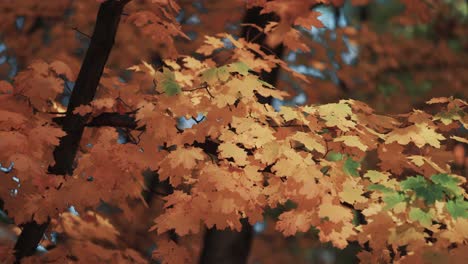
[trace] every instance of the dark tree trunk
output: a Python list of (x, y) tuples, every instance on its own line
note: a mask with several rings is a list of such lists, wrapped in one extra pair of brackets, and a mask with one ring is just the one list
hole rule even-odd
[(228, 229), (224, 230), (209, 229), (205, 234), (204, 239), (204, 247), (201, 254), (200, 263), (205, 264), (216, 264), (220, 263), (227, 264), (238, 264), (247, 263), (249, 252), (251, 247), (251, 243), (253, 239), (253, 228), (244, 218), (242, 221), (242, 230), (239, 232), (232, 231)]
[[(254, 234), (253, 229), (246, 219), (241, 219), (242, 229), (239, 233), (228, 229), (224, 230), (218, 230), (215, 228), (208, 229), (204, 237), (204, 243), (200, 258), (200, 264), (242, 264), (247, 262)], [(244, 38), (260, 45), (266, 54), (271, 54), (272, 50), (277, 57), (282, 57), (283, 51), (283, 44), (276, 47), (268, 47), (265, 41), (267, 36), (256, 28), (247, 26), (243, 28), (240, 36)], [(247, 10), (243, 23), (255, 24), (263, 28), (270, 21), (279, 21), (272, 13), (260, 15), (261, 8), (256, 7), (251, 9)], [(262, 73), (260, 77), (262, 80), (270, 84), (275, 85), (278, 78), (279, 69), (275, 68), (269, 73)], [(260, 103), (268, 104), (271, 103), (272, 97), (264, 97), (257, 94), (257, 98)]]
[(66, 116), (61, 121), (62, 128), (68, 134), (61, 139), (59, 144), (54, 151), (55, 164), (49, 167), (49, 172), (53, 174), (62, 175), (66, 174), (71, 175), (73, 171), (73, 165), (76, 154), (86, 123), (87, 118), (83, 116), (73, 114), (73, 110), (78, 106), (91, 103), (94, 97), (106, 63), (113, 46), (124, 5), (123, 1), (110, 0), (102, 3), (98, 12), (96, 23), (92, 37), (72, 93), (70, 99)]
[[(100, 5), (93, 34), (72, 93), (68, 107), (66, 116), (59, 121), (67, 135), (60, 139), (60, 143), (54, 151), (55, 164), (49, 167), (49, 173), (59, 175), (72, 174), (74, 160), (86, 123), (86, 119), (81, 116), (73, 114), (73, 110), (80, 105), (89, 104), (94, 98), (103, 70), (113, 46), (121, 15), (124, 7), (130, 0), (108, 0)], [(24, 257), (33, 255), (38, 244), (42, 238), (49, 224), (49, 221), (39, 224), (34, 221), (22, 224), (22, 231), (15, 246), (15, 255), (17, 264)]]
[[(266, 35), (262, 32), (260, 32), (257, 28), (248, 26), (244, 26), (242, 29), (241, 36), (247, 40), (260, 45), (261, 46), (261, 50), (267, 54), (272, 54), (272, 51), (277, 57), (282, 57), (284, 48), (282, 44), (275, 47), (269, 47), (266, 43)], [(254, 24), (260, 27), (260, 28), (264, 28), (270, 21), (277, 21), (280, 19), (272, 13), (264, 14), (260, 15), (261, 7), (253, 7), (255, 8), (248, 9), (245, 15), (242, 23), (247, 24)], [(260, 77), (264, 81), (270, 84), (275, 85), (278, 79), (279, 67), (275, 67), (277, 68), (273, 68), (271, 72), (263, 72)], [(267, 97), (264, 97), (258, 94), (257, 93), (257, 98), (259, 102), (265, 104), (265, 103), (270, 104), (273, 98), (271, 96)]]
[(49, 218), (46, 223), (39, 224), (34, 220), (21, 225), (19, 226), (23, 228), (23, 230), (16, 243), (14, 248), (15, 252), (15, 256), (16, 260), (15, 263), (20, 263), (21, 258), (26, 256), (30, 256), (34, 254), (38, 245), (44, 234), (50, 222)]

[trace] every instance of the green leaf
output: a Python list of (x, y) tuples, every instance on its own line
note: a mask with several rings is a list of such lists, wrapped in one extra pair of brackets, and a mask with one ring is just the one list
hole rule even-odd
[(180, 86), (175, 79), (175, 75), (174, 72), (170, 71), (168, 68), (164, 67), (163, 69), (163, 73), (162, 74), (158, 74), (158, 79), (162, 88), (163, 92), (170, 96), (177, 94), (181, 92), (181, 88)]
[(453, 218), (457, 218), (459, 217), (464, 218), (468, 218), (468, 202), (464, 200), (462, 199), (464, 198), (460, 198), (456, 200), (451, 200), (447, 202), (447, 209), (450, 214)]
[(424, 212), (422, 209), (412, 207), (409, 213), (409, 218), (414, 221), (419, 221), (423, 227), (430, 227), (432, 223), (433, 216), (428, 212)]
[(212, 68), (203, 72), (202, 75), (201, 79), (202, 81), (207, 83), (211, 85), (218, 81), (217, 73), (217, 69), (216, 68)]
[(401, 186), (403, 190), (413, 190), (417, 197), (425, 199), (426, 204), (433, 204), (437, 200), (442, 200), (444, 197), (444, 188), (439, 185), (433, 184), (428, 181), (422, 176), (419, 175), (414, 177), (409, 177), (405, 180), (401, 182)]
[(343, 155), (341, 153), (330, 151), (332, 152), (329, 152), (326, 156), (326, 160), (331, 161), (338, 161), (343, 159)]
[(415, 190), (413, 189), (424, 187), (424, 188), (427, 187), (428, 182), (427, 181), (423, 176), (417, 175), (419, 176), (415, 176), (409, 177), (401, 182), (401, 184), (400, 184), (403, 190)]
[(323, 174), (328, 176), (328, 174), (327, 174), (331, 167), (329, 166), (325, 166), (320, 169), (320, 170)]
[(226, 82), (229, 78), (231, 76), (227, 68), (227, 66), (222, 66), (217, 69), (217, 75), (218, 79), (222, 82)]
[(201, 80), (208, 83), (208, 84), (212, 85), (219, 81), (224, 82), (225, 82), (229, 79), (231, 75), (229, 74), (232, 72), (237, 72), (243, 75), (247, 75), (249, 70), (248, 66), (245, 63), (241, 62), (237, 62), (235, 63), (234, 63), (223, 66), (216, 68), (212, 68), (205, 71), (202, 74)]
[(343, 168), (345, 173), (354, 177), (358, 177), (359, 175), (358, 168), (360, 167), (360, 163), (353, 160), (352, 158), (348, 157), (345, 162)]
[(230, 72), (237, 72), (245, 76), (246, 75), (248, 75), (248, 72), (250, 69), (247, 64), (246, 64), (242, 62), (236, 62), (228, 65), (229, 71)]
[(360, 225), (360, 221), (359, 212), (357, 210), (353, 209), (352, 208), (353, 214), (353, 218), (352, 222), (354, 226), (356, 226)]
[(323, 128), (322, 130), (317, 132), (319, 135), (326, 134), (330, 132), (331, 131), (327, 128)]
[(445, 192), (449, 195), (454, 194), (452, 195), (458, 196), (462, 194), (462, 189), (458, 185), (460, 181), (460, 180), (447, 174), (436, 174), (431, 176), (431, 179), (434, 183), (439, 185), (443, 187)]
[(396, 92), (397, 88), (396, 86), (391, 84), (387, 84), (381, 83), (382, 84), (378, 84), (377, 89), (386, 97), (388, 97), (392, 95)]
[(383, 185), (379, 184), (372, 184), (368, 186), (367, 189), (371, 191), (379, 191), (383, 193), (391, 193), (395, 191)]
[(404, 194), (397, 192), (393, 192), (393, 193), (386, 195), (383, 197), (383, 201), (387, 204), (386, 205), (384, 208), (386, 210), (390, 209), (394, 207), (398, 204), (406, 201), (406, 197)]
[(418, 195), (425, 199), (427, 205), (428, 204), (433, 204), (437, 200), (439, 201), (444, 199), (444, 191), (442, 187), (438, 185), (434, 185), (432, 184)]
[(181, 88), (179, 84), (177, 82), (173, 81), (164, 81), (162, 84), (163, 89), (166, 94), (170, 96), (176, 95), (177, 94), (181, 92)]

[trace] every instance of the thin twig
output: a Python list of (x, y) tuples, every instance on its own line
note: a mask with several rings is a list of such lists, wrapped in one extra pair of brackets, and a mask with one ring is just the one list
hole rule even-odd
[(215, 98), (211, 93), (209, 90), (208, 85), (207, 83), (204, 83), (199, 86), (191, 89), (182, 89), (182, 91), (187, 92), (193, 91), (201, 89), (205, 89), (209, 95), (211, 99)]
[(76, 27), (71, 28), (80, 34), (90, 39), (91, 39), (91, 36), (81, 31)]
[(182, 89), (182, 91), (187, 91), (185, 92), (193, 91), (201, 89), (205, 89), (207, 88), (207, 84), (205, 83), (204, 83), (200, 85), (191, 89)]
[(191, 115), (191, 119), (193, 119), (197, 124), (203, 121), (206, 117), (207, 116), (201, 116), (203, 117), (199, 120), (198, 120), (192, 116)]
[(44, 113), (51, 114), (64, 115), (67, 113), (65, 112), (42, 112)]

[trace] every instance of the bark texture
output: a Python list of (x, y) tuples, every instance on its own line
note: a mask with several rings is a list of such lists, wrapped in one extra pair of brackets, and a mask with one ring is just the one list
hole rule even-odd
[[(131, 0), (108, 0), (100, 5), (93, 34), (91, 38), (90, 44), (79, 72), (68, 106), (66, 116), (59, 121), (67, 135), (61, 138), (59, 144), (54, 151), (55, 164), (49, 167), (49, 173), (59, 175), (72, 174), (75, 156), (86, 124), (86, 117), (73, 114), (73, 110), (78, 106), (90, 103), (94, 97), (107, 60), (112, 49), (120, 20), (124, 6)], [(15, 251), (16, 263), (20, 263), (21, 259), (24, 257), (33, 255), (47, 228), (48, 228), (50, 221), (40, 224), (33, 220), (21, 225), (22, 231), (15, 245)]]
[[(243, 264), (247, 262), (254, 234), (253, 228), (246, 219), (242, 219), (242, 230), (238, 232), (227, 229), (225, 230), (219, 230), (212, 228), (207, 230), (204, 237), (204, 243), (200, 259), (200, 264)], [(276, 47), (268, 47), (266, 43), (266, 35), (254, 27), (244, 27), (241, 33), (242, 37), (260, 45), (263, 51), (268, 54), (274, 53), (277, 57), (282, 57), (283, 51), (283, 44)], [(275, 21), (279, 20), (272, 13), (260, 15), (261, 8), (257, 7), (247, 10), (243, 22), (244, 24), (256, 24), (263, 29), (269, 21)], [(260, 78), (264, 81), (273, 85), (277, 83), (279, 68), (275, 68), (270, 72), (261, 74)], [(260, 103), (268, 104), (271, 103), (272, 97), (264, 97), (257, 94), (257, 98)]]

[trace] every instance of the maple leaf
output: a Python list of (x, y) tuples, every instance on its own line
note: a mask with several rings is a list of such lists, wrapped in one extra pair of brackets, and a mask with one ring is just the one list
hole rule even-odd
[(310, 29), (313, 25), (313, 27), (320, 28), (324, 27), (323, 23), (317, 18), (321, 15), (321, 13), (316, 11), (312, 11), (311, 13), (310, 11), (306, 17), (299, 17), (295, 19), (294, 24), (294, 25), (298, 25), (303, 27), (307, 29)]
[(172, 185), (176, 186), (182, 183), (184, 179), (190, 179), (191, 172), (195, 169), (198, 161), (204, 160), (203, 149), (198, 148), (189, 147), (191, 148), (179, 148), (175, 150), (170, 152), (164, 159), (161, 164), (158, 172), (160, 176), (160, 180), (165, 180), (169, 178)]
[(109, 221), (98, 214), (89, 211), (80, 217), (69, 213), (64, 213), (60, 216), (59, 223), (58, 231), (66, 233), (70, 238), (80, 240), (89, 240), (93, 239), (102, 241), (106, 241), (115, 244), (119, 235), (119, 233), (115, 228)]
[[(352, 121), (354, 118), (351, 107), (348, 104), (340, 102), (340, 103), (329, 104), (318, 106), (317, 109), (321, 118), (327, 122), (325, 124), (330, 127), (336, 126), (336, 127), (345, 132), (350, 130), (348, 129), (355, 127), (355, 123)], [(352, 120), (347, 119), (349, 118)]]
[(170, 96), (175, 95), (181, 92), (182, 90), (175, 78), (175, 74), (167, 68), (163, 66), (163, 72), (156, 72), (155, 76), (158, 84), (158, 87), (161, 87), (163, 92)]
[(434, 204), (435, 200), (440, 200), (444, 197), (443, 190), (442, 186), (428, 182), (423, 176), (418, 175), (418, 176), (409, 177), (400, 183), (403, 190), (411, 190), (415, 192), (416, 196), (423, 198), (427, 204)]
[(287, 148), (282, 142), (272, 141), (263, 145), (260, 150), (255, 153), (255, 158), (266, 164), (271, 164), (273, 163), (279, 158), (287, 151)]
[(399, 206), (406, 206), (407, 197), (402, 193), (389, 191), (386, 190), (387, 193), (386, 193), (382, 199), (385, 203), (387, 205), (383, 208), (386, 210), (388, 210), (394, 208), (399, 208)]
[[(123, 25), (109, 64), (116, 69), (133, 64), (135, 59), (160, 57), (167, 67), (160, 70), (145, 61), (128, 69), (136, 71), (122, 81), (117, 71), (105, 68), (96, 97), (91, 104), (74, 109), (74, 113), (83, 115), (104, 110), (125, 114), (135, 109), (140, 130), (125, 129), (126, 136), (135, 144), (115, 144), (118, 136), (114, 128), (86, 128), (80, 144), (74, 176), (66, 180), (48, 176), (44, 169), (55, 160), (51, 151), (65, 133), (52, 125), (50, 112), (61, 108), (57, 100), (63, 96), (64, 79), (72, 80), (79, 66), (75, 50), (82, 47), (73, 41), (73, 32), (60, 25), (59, 21), (66, 9), (78, 10), (69, 18), (81, 25), (92, 25), (92, 16), (85, 16), (98, 5), (86, 5), (81, 1), (47, 3), (36, 0), (28, 7), (3, 1), (0, 10), (17, 10), (0, 16), (6, 27), (1, 33), (9, 53), (14, 54), (19, 65), (31, 65), (16, 76), (14, 86), (0, 80), (0, 161), (15, 163), (8, 170), (21, 180), (21, 189), (15, 180), (0, 184), (0, 191), (5, 207), (17, 223), (30, 220), (32, 212), (40, 221), (73, 203), (81, 213), (82, 218), (70, 217), (63, 223), (53, 220), (52, 228), (65, 225), (70, 238), (42, 257), (33, 256), (25, 262), (68, 262), (72, 256), (85, 263), (146, 263), (139, 253), (121, 246), (110, 248), (93, 242), (121, 244), (119, 233), (139, 234), (134, 232), (148, 215), (131, 201), (141, 196), (142, 185), (137, 174), (148, 167), (159, 173), (159, 180), (168, 179), (175, 192), (163, 198), (167, 201), (151, 229), (160, 234), (173, 229), (179, 236), (199, 232), (202, 222), (209, 228), (241, 230), (240, 218), (248, 218), (251, 224), (262, 219), (267, 205), (273, 208), (289, 200), (297, 204), (297, 208), (280, 214), (276, 226), (285, 236), (318, 228), (320, 241), (329, 242), (340, 249), (356, 238), (365, 249), (358, 255), (365, 263), (396, 262), (420, 263), (438, 260), (457, 262), (465, 257), (468, 230), (465, 184), (465, 178), (452, 175), (447, 160), (452, 160), (450, 139), (467, 144), (458, 128), (467, 124), (466, 101), (450, 98), (434, 98), (428, 102), (427, 112), (417, 110), (397, 116), (379, 115), (365, 103), (352, 100), (317, 106), (283, 107), (277, 113), (271, 105), (258, 102), (261, 96), (288, 100), (289, 94), (273, 87), (289, 90), (290, 78), (269, 84), (259, 79), (274, 80), (276, 67), (281, 67), (288, 76), (309, 84), (311, 79), (297, 72), (266, 46), (272, 48), (281, 43), (293, 50), (314, 51), (313, 58), (306, 52), (291, 55), (298, 65), (311, 65), (322, 71), (329, 66), (331, 47), (336, 55), (351, 47), (360, 50), (359, 65), (341, 65), (336, 73), (341, 85), (358, 95), (380, 82), (412, 90), (418, 80), (439, 84), (433, 70), (421, 71), (414, 67), (438, 65), (446, 83), (437, 86), (463, 90), (464, 78), (451, 78), (450, 67), (465, 62), (461, 52), (454, 53), (444, 41), (422, 41), (418, 38), (399, 38), (375, 32), (364, 25), (358, 30), (351, 26), (335, 30), (339, 40), (346, 36), (346, 43), (326, 37), (328, 49), (294, 27), (322, 26), (317, 12), (309, 8), (319, 2), (341, 8), (343, 0), (304, 1), (300, 0), (248, 1), (247, 6), (258, 6), (261, 13), (276, 13), (278, 21), (266, 21), (265, 26), (250, 25), (266, 36), (259, 38), (246, 33), (238, 38), (228, 33), (199, 38), (212, 32), (233, 31), (228, 25), (240, 20), (242, 1), (204, 1), (202, 14), (188, 0), (180, 7), (172, 0), (132, 1), (123, 19), (136, 25), (138, 30)], [(159, 238), (154, 256), (162, 262), (192, 263), (199, 248), (184, 248), (184, 244), (196, 245), (200, 236), (179, 237), (178, 243)], [(448, 5), (434, 1), (432, 10), (419, 0), (404, 0), (406, 20), (447, 17)], [(116, 217), (115, 225), (83, 210), (95, 206), (100, 197), (120, 206), (125, 219), (137, 224), (129, 226)], [(343, 95), (328, 81), (319, 79), (307, 93), (308, 101), (332, 100)], [(182, 12), (186, 14), (199, 13), (188, 20), (183, 30), (197, 36), (192, 42), (179, 41), (178, 36), (187, 39), (175, 16)], [(182, 131), (177, 129), (177, 121), (200, 113), (204, 116), (204, 121)], [(408, 108), (425, 98), (400, 96), (392, 107)], [(40, 18), (57, 22), (46, 30), (29, 22), (37, 20), (37, 10), (42, 10)], [(370, 104), (385, 110), (391, 100), (371, 96)], [(55, 53), (61, 59), (52, 62), (32, 61), (29, 52), (46, 59)], [(27, 45), (50, 33), (55, 36), (45, 45)], [(431, 50), (437, 50), (440, 58), (416, 61)], [(357, 226), (352, 215), (361, 209), (366, 221)], [(141, 41), (135, 47), (129, 37), (140, 37), (147, 35), (155, 42)], [(176, 55), (179, 48), (188, 55), (195, 50), (203, 59)], [(405, 77), (382, 74), (405, 68)], [(294, 263), (293, 259), (273, 258), (273, 262)], [(455, 20), (454, 35), (461, 35), (459, 21)], [(18, 14), (26, 17), (18, 31)], [(410, 170), (425, 176), (406, 177)], [(434, 19), (436, 32), (443, 21)], [(355, 4), (365, 4), (368, 0), (353, 0)], [(366, 173), (360, 178), (361, 161)], [(213, 162), (204, 162), (208, 154)], [(415, 79), (410, 83), (399, 79)]]
[(403, 153), (404, 147), (396, 143), (390, 143), (392, 144), (387, 144), (379, 146), (378, 151), (377, 149), (379, 159), (381, 160), (380, 166), (382, 170), (389, 170), (396, 174), (400, 174), (404, 168), (408, 168), (409, 166), (407, 157)]
[(312, 135), (302, 132), (297, 132), (291, 137), (289, 137), (293, 140), (295, 140), (303, 144), (307, 149), (312, 150), (310, 151), (315, 150), (323, 154), (325, 154), (326, 150), (324, 146), (322, 146), (324, 145), (319, 143), (320, 138), (317, 136)]
[(459, 199), (447, 201), (447, 209), (450, 214), (453, 218), (468, 218), (468, 202), (463, 199), (464, 198), (459, 198)]
[(189, 232), (198, 233), (200, 228), (200, 219), (195, 215), (191, 211), (191, 206), (192, 196), (186, 194), (181, 191), (174, 191), (174, 193), (163, 198), (166, 200), (165, 207), (166, 208), (165, 212), (154, 220), (155, 224), (151, 227), (149, 231), (157, 230), (158, 235), (169, 230), (174, 229), (176, 233), (182, 236), (188, 234)]
[(449, 98), (445, 97), (440, 97), (438, 98), (433, 98), (426, 102), (428, 104), (436, 104), (447, 103), (451, 100)]
[(96, 108), (99, 109), (112, 109), (116, 103), (116, 100), (113, 98), (99, 98), (101, 99), (96, 99), (91, 102), (91, 105)]
[(290, 29), (283, 37), (283, 42), (285, 46), (294, 51), (298, 51), (309, 52), (310, 48), (300, 40), (300, 36), (301, 36), (300, 32), (296, 29), (290, 28)]
[(297, 111), (295, 111), (295, 109), (291, 107), (287, 107), (287, 106), (285, 107), (281, 107), (280, 112), (281, 116), (283, 117), (285, 122), (288, 122), (296, 119), (297, 120), (302, 120), (303, 118), (301, 113)]
[(9, 82), (2, 80), (0, 80), (0, 94), (11, 94), (13, 91), (13, 87)]
[(451, 136), (450, 138), (462, 143), (468, 144), (468, 139), (459, 137), (457, 136)]
[(406, 245), (408, 245), (411, 249), (411, 244), (420, 243), (424, 243), (425, 239), (429, 236), (424, 232), (420, 232), (413, 227), (408, 227), (400, 229), (394, 228), (393, 227), (390, 231), (390, 235), (388, 237), (388, 243), (399, 246)]
[(358, 177), (359, 175), (359, 174), (358, 170), (360, 166), (360, 162), (355, 161), (350, 157), (349, 157), (345, 160), (344, 164), (343, 169), (345, 173), (354, 177)]
[(18, 128), (24, 125), (27, 119), (25, 116), (19, 113), (12, 112), (3, 110), (0, 110), (0, 129), (4, 130), (8, 130), (10, 128)]
[(77, 107), (73, 110), (73, 114), (77, 114), (83, 116), (84, 116), (92, 112), (93, 110), (92, 106), (88, 105), (82, 105)]
[(463, 191), (461, 187), (457, 186), (462, 182), (463, 178), (457, 178), (451, 175), (445, 174), (436, 174), (431, 176), (431, 180), (436, 184), (440, 185), (444, 188), (447, 195), (451, 195), (452, 194), (456, 196), (461, 196)]
[(386, 144), (396, 142), (402, 145), (406, 145), (411, 142), (420, 148), (426, 144), (430, 145), (437, 148), (440, 148), (440, 141), (445, 139), (444, 136), (436, 132), (434, 128), (429, 126), (425, 123), (419, 123), (414, 125), (404, 128), (394, 130), (387, 135)]
[(75, 76), (72, 71), (67, 64), (61, 61), (54, 61), (50, 64), (49, 68), (57, 74), (57, 75), (61, 75), (65, 76), (68, 80), (73, 81), (75, 78)]
[(243, 149), (232, 143), (226, 142), (225, 143), (221, 143), (218, 148), (220, 155), (220, 157), (225, 158), (233, 158), (236, 164), (243, 166), (248, 164), (247, 158), (247, 154)]
[(363, 151), (365, 151), (369, 148), (367, 146), (362, 143), (360, 137), (356, 136), (353, 136), (345, 135), (334, 139), (334, 142), (342, 142), (346, 145), (352, 147), (356, 147)]
[(53, 101), (63, 90), (63, 85), (64, 81), (51, 69), (50, 65), (43, 61), (35, 61), (28, 67), (26, 71), (20, 72), (15, 78), (15, 86), (18, 93), (27, 96), (33, 105), (38, 109), (43, 110), (49, 107), (48, 101)]
[(345, 183), (343, 184), (343, 188), (342, 192), (339, 192), (339, 196), (341, 200), (350, 204), (361, 203), (365, 202), (368, 200), (366, 198), (362, 196), (364, 194), (363, 187), (362, 185), (357, 184), (357, 182), (356, 182), (351, 179), (347, 179)]
[(62, 129), (58, 128), (51, 127), (45, 126), (39, 126), (30, 130), (31, 141), (39, 145), (42, 144), (40, 143), (47, 145), (45, 146), (52, 145), (58, 145), (59, 143), (59, 138), (65, 136), (66, 134)]
[(369, 170), (362, 176), (369, 178), (372, 182), (376, 183), (385, 182), (388, 180), (390, 174), (389, 173), (381, 172), (374, 170)]
[(168, 239), (161, 239), (157, 241), (157, 247), (152, 254), (153, 258), (162, 260), (161, 264), (182, 263), (187, 263), (191, 261), (188, 250), (185, 248)]
[(203, 150), (199, 148), (181, 148), (172, 152), (168, 155), (169, 162), (173, 168), (175, 168), (179, 166), (182, 166), (187, 169), (191, 169), (195, 167), (197, 159), (199, 161), (204, 159)]
[(384, 211), (365, 219), (367, 219), (369, 223), (366, 225), (362, 226), (362, 231), (358, 235), (358, 242), (362, 245), (368, 241), (373, 250), (377, 250), (386, 248), (387, 244), (387, 239), (390, 234), (389, 228), (393, 226), (394, 222), (390, 215)]
[(219, 39), (214, 37), (209, 36), (205, 36), (205, 41), (204, 41), (206, 44), (197, 49), (196, 52), (202, 54), (206, 56), (210, 55), (215, 51), (213, 50), (219, 49), (224, 47), (224, 43)]
[(460, 217), (455, 219), (453, 224), (449, 226), (448, 230), (443, 230), (440, 235), (441, 237), (446, 239), (452, 243), (463, 243), (463, 241), (466, 241), (466, 237), (468, 237), (468, 219), (462, 218)]
[(285, 236), (289, 236), (294, 235), (298, 232), (305, 232), (309, 230), (311, 226), (311, 224), (315, 222), (315, 217), (313, 212), (305, 211), (294, 210), (282, 213), (278, 218), (280, 218), (276, 224), (276, 229), (282, 232)]
[(318, 216), (322, 218), (326, 218), (332, 222), (335, 223), (351, 221), (353, 219), (353, 215), (351, 211), (351, 210), (340, 205), (336, 205), (329, 202), (324, 202), (319, 206), (318, 215)]
[(438, 172), (441, 173), (446, 173), (448, 170), (449, 172), (449, 167), (447, 165), (447, 169), (444, 169), (442, 168), (437, 164), (432, 161), (430, 157), (426, 157), (418, 155), (413, 155), (408, 157), (408, 159), (412, 161), (416, 166), (421, 167), (425, 164), (427, 164), (429, 165)]
[(421, 225), (425, 227), (429, 227), (432, 225), (432, 221), (434, 217), (431, 213), (432, 212), (426, 212), (419, 208), (416, 208), (412, 207), (409, 212), (409, 219), (413, 220), (414, 221), (418, 221)]

